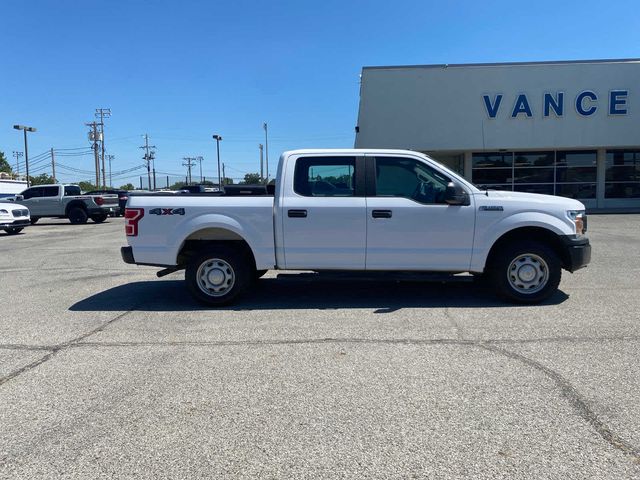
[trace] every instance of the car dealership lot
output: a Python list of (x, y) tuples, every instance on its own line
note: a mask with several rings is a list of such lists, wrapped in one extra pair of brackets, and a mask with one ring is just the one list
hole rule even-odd
[(515, 306), (499, 302), (475, 285), (369, 281), (327, 280), (311, 275), (289, 275), (277, 280), (273, 271), (260, 281), (256, 292), (233, 307), (211, 311), (193, 303), (182, 281), (182, 271), (156, 280), (156, 268), (125, 265), (118, 255), (124, 240), (122, 219), (110, 219), (104, 224), (71, 225), (65, 220), (44, 220), (17, 236), (0, 235), (0, 268), (3, 290), (0, 329), (0, 478), (197, 478), (202, 477), (337, 478), (461, 478), (637, 478), (640, 474), (640, 369), (637, 352), (640, 347), (640, 215), (589, 217), (593, 254), (592, 265), (572, 275), (565, 272), (560, 293), (542, 306)]

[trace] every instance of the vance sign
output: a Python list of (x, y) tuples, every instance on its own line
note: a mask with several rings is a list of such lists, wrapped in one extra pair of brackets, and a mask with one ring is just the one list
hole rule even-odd
[[(526, 94), (517, 94), (512, 102), (502, 94), (484, 95), (482, 97), (486, 113), (489, 118), (496, 118), (501, 110), (506, 110), (511, 118), (530, 118), (535, 114), (544, 117), (553, 116), (561, 119), (566, 113), (566, 103), (570, 104), (569, 108), (573, 108), (578, 115), (585, 117), (593, 116), (600, 108), (606, 108), (608, 115), (628, 115), (628, 101), (629, 93), (627, 89), (610, 90), (602, 99), (595, 91), (585, 90), (578, 93), (574, 99), (567, 99), (564, 92), (543, 93), (541, 106), (537, 101), (532, 102)], [(538, 112), (537, 104), (541, 107)]]

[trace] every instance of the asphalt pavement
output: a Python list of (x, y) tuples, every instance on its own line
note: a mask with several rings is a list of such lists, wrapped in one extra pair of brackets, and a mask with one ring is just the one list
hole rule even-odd
[(71, 225), (65, 220), (43, 220), (16, 236), (0, 234), (0, 479), (161, 478), (323, 478), (640, 479), (640, 215), (591, 215), (588, 222), (593, 249), (592, 265), (573, 274), (564, 272), (559, 292), (542, 306), (515, 306), (499, 301), (475, 284), (351, 280), (269, 272), (239, 305), (211, 310), (194, 303), (185, 288), (182, 271), (157, 280), (156, 268), (127, 265), (120, 260), (119, 247), (125, 243), (123, 220), (115, 217), (102, 224)]

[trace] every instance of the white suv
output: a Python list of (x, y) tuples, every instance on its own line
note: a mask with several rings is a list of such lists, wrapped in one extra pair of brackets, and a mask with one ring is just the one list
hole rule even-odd
[(6, 203), (0, 203), (0, 229), (2, 229), (10, 235), (19, 233), (26, 226), (30, 225), (30, 214), (29, 209), (25, 206), (11, 202)]

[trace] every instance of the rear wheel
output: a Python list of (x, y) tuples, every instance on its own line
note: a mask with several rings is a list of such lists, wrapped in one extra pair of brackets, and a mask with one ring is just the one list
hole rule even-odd
[(187, 286), (192, 296), (200, 302), (208, 305), (217, 306), (229, 304), (239, 297), (245, 291), (251, 280), (251, 269), (246, 259), (237, 249), (224, 245), (220, 245), (202, 250), (193, 256), (186, 265), (185, 276)]
[(91, 218), (93, 222), (97, 223), (101, 223), (105, 221), (108, 217), (108, 214), (101, 214), (99, 215), (93, 215)]
[(556, 253), (546, 245), (538, 242), (523, 242), (519, 244), (508, 246), (494, 258), (488, 268), (487, 279), (501, 297), (520, 303), (540, 303), (556, 292), (561, 279), (561, 263)]
[(4, 230), (7, 234), (12, 235), (17, 234), (22, 231), (24, 227), (8, 227), (10, 228), (5, 228)]
[(87, 222), (88, 216), (85, 210), (79, 207), (74, 207), (69, 211), (68, 216), (70, 223), (75, 224), (83, 224)]

